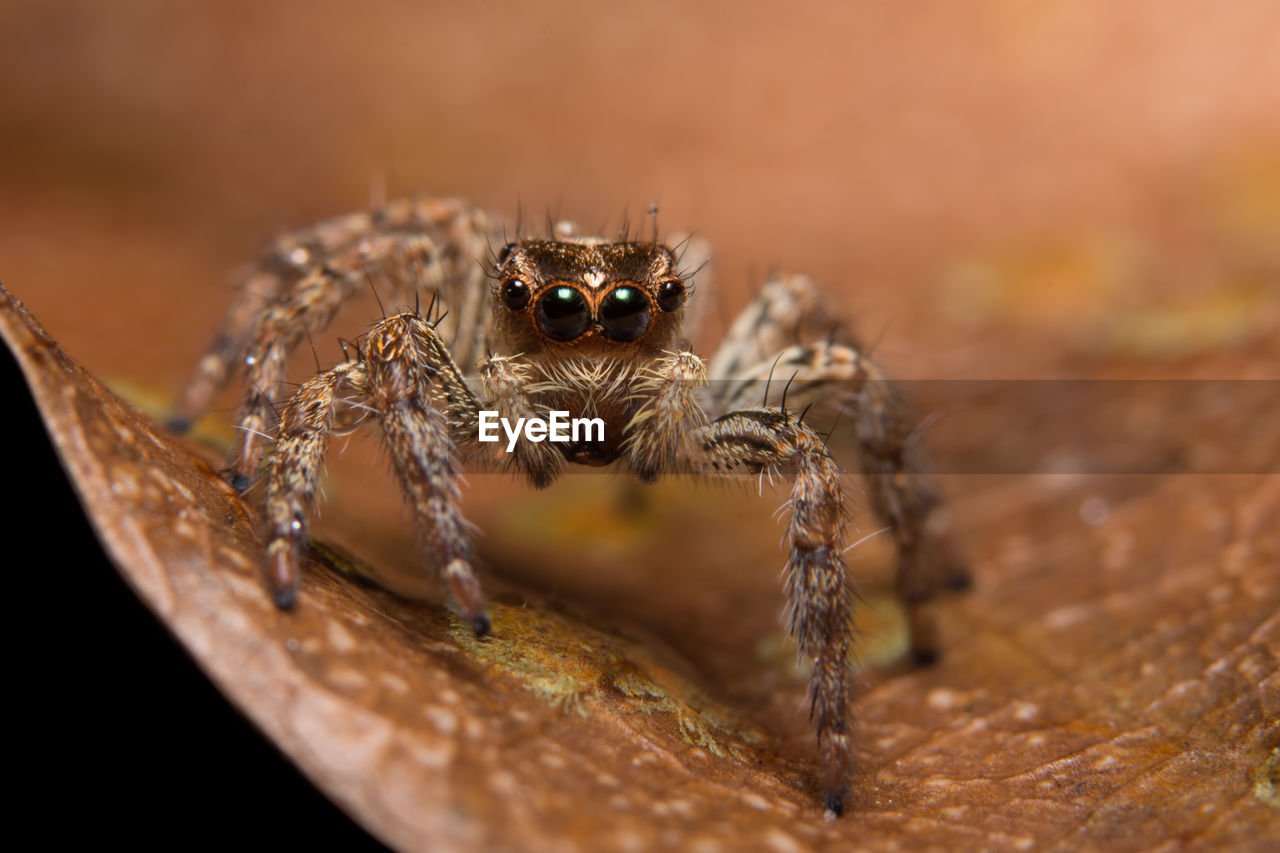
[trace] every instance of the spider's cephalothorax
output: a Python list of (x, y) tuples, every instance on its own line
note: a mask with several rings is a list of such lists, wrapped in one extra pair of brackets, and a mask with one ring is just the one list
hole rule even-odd
[(593, 414), (604, 420), (603, 440), (558, 445), (567, 461), (587, 465), (606, 465), (621, 456), (628, 428), (645, 399), (627, 393), (631, 380), (646, 378), (645, 371), (664, 357), (677, 352), (687, 286), (677, 271), (677, 261), (671, 250), (654, 242), (608, 242), (581, 238), (560, 240), (529, 239), (506, 245), (498, 254), (489, 342), (490, 352), (513, 357), (542, 382), (538, 399), (550, 409)]
[(504, 246), (498, 256), (495, 315), (493, 329), (496, 338), (537, 360), (561, 358), (567, 352), (595, 359), (609, 360), (655, 358), (677, 346), (687, 289), (676, 269), (677, 261), (670, 249), (652, 242), (611, 242), (579, 240), (526, 240)]
[[(447, 582), (452, 599), (479, 636), (491, 628), (477, 577), (471, 533), (459, 510), (459, 459), (498, 456), (537, 487), (552, 483), (567, 464), (618, 464), (648, 483), (667, 472), (691, 472), (710, 477), (787, 474), (794, 481), (786, 509), (786, 584), (790, 630), (813, 667), (811, 694), (821, 756), (824, 803), (839, 814), (851, 771), (851, 585), (845, 565), (847, 509), (843, 476), (822, 436), (804, 422), (804, 412), (814, 405), (844, 413), (855, 437), (873, 508), (893, 530), (898, 552), (897, 590), (907, 606), (914, 652), (925, 660), (937, 651), (923, 603), (968, 576), (944, 546), (935, 494), (911, 466), (910, 425), (894, 387), (830, 313), (810, 279), (796, 275), (771, 278), (735, 321), (708, 364), (684, 342), (699, 307), (691, 298), (696, 242), (680, 256), (659, 242), (589, 239), (560, 224), (550, 238), (510, 241), (484, 262), (498, 235), (484, 215), (455, 200), (401, 200), (373, 212), (334, 219), (279, 239), (248, 280), (179, 403), (173, 423), (183, 426), (203, 411), (237, 364), (245, 364), (247, 392), (240, 416), (241, 436), (229, 474), (235, 486), (247, 489), (258, 468), (275, 399), (282, 395), (286, 355), (377, 272), (398, 299), (437, 306), (425, 316), (415, 310), (384, 317), (361, 339), (352, 358), (309, 379), (283, 402), (265, 477), (269, 575), (277, 604), (289, 608), (295, 599), (307, 524), (329, 440), (336, 430), (366, 420), (375, 423), (419, 527), (429, 565)], [(600, 422), (603, 434), (564, 442), (536, 441), (528, 432), (505, 447), (482, 437), (486, 416), (522, 424), (560, 411)], [(466, 380), (474, 368), (481, 381), (479, 394)]]

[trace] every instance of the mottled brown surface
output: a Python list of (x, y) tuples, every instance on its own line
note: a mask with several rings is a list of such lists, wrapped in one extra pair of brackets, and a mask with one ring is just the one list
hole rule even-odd
[[(647, 3), (624, 14), (563, 3), (466, 6), (295, 4), (8, 3), (0, 11), (0, 276), (92, 371), (162, 406), (188, 372), (228, 300), (227, 271), (252, 256), (269, 233), (365, 203), (371, 176), (385, 173), (393, 193), (429, 189), (539, 220), (549, 206), (592, 224), (660, 200), (666, 228), (695, 227), (717, 245), (726, 315), (767, 268), (803, 269), (831, 285), (900, 377), (1280, 378), (1280, 59), (1276, 5), (1245, 0), (1213, 10), (1191, 1), (754, 5)], [(197, 536), (144, 537), (145, 530), (231, 532), (230, 554), (257, 548), (238, 503), (195, 462), (169, 469), (197, 503), (185, 523), (163, 528), (118, 500), (152, 500), (169, 488), (128, 466), (168, 454), (166, 439), (131, 439), (100, 458), (65, 435), (100, 434), (99, 399), (62, 379), (63, 361), (35, 342), (47, 416), (61, 425), (85, 494), (117, 560), (153, 549), (167, 558), (123, 564), (193, 648), (225, 647), (226, 661), (203, 663), (242, 704), (255, 685), (280, 700), (250, 712), (333, 795), (384, 839), (406, 840), (413, 819), (460, 839), (538, 825), (529, 839), (575, 837), (564, 804), (590, 790), (585, 825), (653, 833), (675, 845), (744, 831), (778, 850), (846, 836), (876, 847), (1058, 847), (1261, 846), (1277, 839), (1277, 499), (1274, 396), (1161, 423), (1159, 447), (1194, 451), (1192, 471), (1253, 470), (1270, 476), (1092, 476), (1072, 465), (1059, 475), (945, 478), (979, 587), (939, 612), (947, 657), (934, 670), (870, 669), (858, 705), (865, 776), (849, 820), (827, 825), (814, 810), (812, 740), (802, 713), (803, 683), (780, 640), (777, 531), (768, 515), (781, 499), (664, 484), (637, 519), (613, 511), (624, 499), (605, 478), (583, 476), (534, 496), (500, 478), (473, 476), (466, 509), (485, 531), (486, 582), (535, 642), (624, 627), (635, 643), (592, 639), (583, 716), (548, 698), (543, 674), (515, 669), (500, 645), (470, 650), (438, 605), (405, 603), (333, 576), (311, 575), (296, 618), (269, 609), (252, 560), (210, 568)], [(413, 535), (382, 465), (354, 439), (331, 476), (321, 534), (352, 548), (395, 585), (439, 602), (414, 557)], [(757, 768), (686, 745), (673, 710), (627, 711), (610, 662), (650, 655), (649, 678), (672, 677), (759, 737)], [(1079, 446), (1081, 418), (1019, 418), (1015, 429), (985, 410), (929, 435), (953, 459), (1031, 444)], [(865, 662), (883, 667), (901, 646), (879, 541), (850, 553), (869, 606)], [(452, 733), (379, 679), (386, 670), (414, 689), (456, 682)], [(325, 362), (375, 314), (371, 304), (316, 341)], [(392, 734), (376, 711), (345, 717), (348, 700), (404, 714), (423, 741)], [(507, 821), (483, 822), (494, 795), (516, 790), (529, 805)], [(494, 773), (498, 750), (537, 760), (558, 747), (562, 763)], [(647, 750), (664, 759), (618, 771), (609, 762)], [(533, 589), (565, 609), (516, 609)], [(332, 624), (379, 641), (347, 648)], [(217, 665), (249, 681), (231, 689)]]
[[(24, 367), (63, 459), (112, 558), (218, 684), (316, 783), (376, 835), (402, 848), (642, 848), (703, 840), (735, 848), (762, 841), (777, 850), (856, 840), (869, 849), (975, 846), (1004, 848), (1105, 846), (1129, 848), (1189, 840), (1221, 847), (1263, 849), (1278, 836), (1271, 764), (1280, 745), (1280, 602), (1275, 575), (1280, 478), (1176, 477), (1148, 484), (1095, 531), (1062, 523), (1074, 484), (992, 484), (958, 513), (985, 531), (972, 550), (985, 589), (947, 612), (946, 635), (957, 639), (942, 666), (876, 684), (859, 701), (861, 778), (849, 819), (825, 822), (815, 804), (810, 773), (782, 734), (766, 732), (702, 697), (703, 688), (639, 643), (532, 602), (493, 605), (493, 638), (480, 641), (438, 605), (404, 600), (319, 569), (308, 574), (302, 605), (292, 614), (274, 608), (262, 577), (263, 550), (248, 509), (206, 464), (159, 434), (63, 354), (6, 293), (3, 334)], [(723, 626), (735, 613), (711, 605), (701, 616)], [(786, 679), (786, 669), (765, 661), (759, 679)], [(799, 700), (796, 683), (772, 691)]]

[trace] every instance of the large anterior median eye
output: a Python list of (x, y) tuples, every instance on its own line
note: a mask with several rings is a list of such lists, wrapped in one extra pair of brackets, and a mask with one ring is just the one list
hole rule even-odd
[(600, 304), (599, 320), (604, 336), (610, 340), (621, 342), (635, 341), (648, 330), (651, 318), (651, 308), (648, 300), (639, 289), (629, 286), (620, 286), (608, 293)]
[(558, 286), (550, 289), (539, 299), (535, 312), (537, 326), (546, 336), (559, 341), (569, 341), (578, 337), (586, 331), (590, 324), (590, 312), (585, 297), (576, 289), (566, 286)]

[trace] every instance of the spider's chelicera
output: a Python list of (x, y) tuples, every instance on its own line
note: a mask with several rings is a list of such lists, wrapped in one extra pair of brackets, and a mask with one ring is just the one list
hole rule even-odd
[[(848, 523), (845, 480), (822, 435), (804, 421), (811, 405), (841, 412), (856, 440), (872, 506), (893, 531), (898, 551), (897, 589), (907, 608), (916, 657), (930, 659), (937, 649), (923, 602), (967, 577), (944, 545), (934, 492), (911, 465), (911, 428), (895, 388), (831, 313), (810, 279), (797, 275), (774, 277), (738, 317), (708, 363), (685, 342), (707, 300), (693, 298), (693, 276), (706, 289), (700, 242), (585, 238), (563, 223), (549, 236), (503, 242), (485, 215), (454, 200), (401, 200), (375, 211), (330, 220), (278, 239), (250, 276), (178, 404), (175, 425), (190, 423), (243, 363), (247, 389), (230, 479), (242, 491), (253, 481), (267, 442), (274, 440), (265, 469), (269, 577), (278, 606), (294, 604), (311, 505), (331, 435), (362, 420), (376, 425), (418, 524), (429, 565), (446, 580), (452, 599), (479, 636), (490, 630), (470, 529), (459, 511), (460, 460), (496, 456), (537, 487), (549, 485), (569, 464), (621, 466), (646, 483), (676, 471), (714, 477), (790, 475), (793, 484), (786, 509), (788, 619), (801, 653), (812, 661), (811, 695), (822, 766), (821, 784), (827, 809), (841, 812), (851, 771), (851, 583), (843, 558)], [(283, 402), (275, 430), (271, 415), (284, 387), (286, 357), (372, 276), (392, 288), (397, 301), (437, 306), (383, 317), (359, 342), (348, 360), (307, 380)], [(567, 440), (544, 440), (559, 418), (575, 424)], [(493, 441), (494, 418), (508, 430), (505, 441)]]

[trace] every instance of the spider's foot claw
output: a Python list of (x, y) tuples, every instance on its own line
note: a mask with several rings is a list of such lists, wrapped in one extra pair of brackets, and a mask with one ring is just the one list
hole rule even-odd
[(268, 561), (267, 574), (274, 604), (281, 610), (290, 610), (294, 606), (297, 596), (298, 584), (296, 564), (296, 555), (292, 553), (287, 540), (276, 540), (268, 547)]
[(471, 623), (474, 633), (477, 638), (482, 638), (490, 633), (492, 625), (490, 617), (487, 612), (482, 612), (472, 617)]
[(910, 642), (910, 652), (917, 665), (930, 665), (938, 661), (940, 648), (936, 623), (929, 612), (925, 601), (907, 601), (907, 608)]
[(973, 588), (973, 576), (969, 569), (965, 567), (957, 567), (946, 577), (944, 582), (948, 590), (955, 592), (963, 592)]
[(940, 657), (940, 653), (936, 647), (928, 646), (930, 647), (918, 647), (912, 649), (912, 656), (916, 664), (922, 666), (930, 666), (936, 663)]
[(838, 818), (843, 814), (844, 808), (844, 795), (843, 791), (839, 789), (826, 791), (824, 795), (824, 803), (826, 811), (827, 818)]

